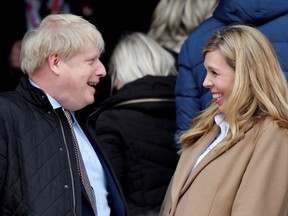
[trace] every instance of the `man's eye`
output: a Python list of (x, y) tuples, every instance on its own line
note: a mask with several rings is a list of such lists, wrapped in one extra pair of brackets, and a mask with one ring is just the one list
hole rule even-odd
[(89, 65), (92, 65), (95, 61), (95, 59), (90, 59), (88, 62)]

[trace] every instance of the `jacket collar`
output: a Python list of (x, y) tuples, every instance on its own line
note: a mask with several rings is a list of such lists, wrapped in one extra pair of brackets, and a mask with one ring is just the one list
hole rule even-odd
[(45, 92), (40, 89), (36, 87), (31, 84), (27, 75), (23, 75), (17, 87), (16, 88), (16, 92), (20, 94), (22, 97), (30, 103), (45, 110), (50, 110), (54, 108), (51, 105)]

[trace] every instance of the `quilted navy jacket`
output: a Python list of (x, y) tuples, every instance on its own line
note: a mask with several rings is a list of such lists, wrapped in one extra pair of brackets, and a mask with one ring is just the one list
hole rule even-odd
[[(74, 154), (72, 137), (68, 122), (63, 113), (61, 108), (54, 110), (50, 104), (44, 92), (34, 87), (29, 83), (28, 79), (25, 75), (16, 90), (8, 93), (0, 94), (0, 216), (7, 216), (15, 215), (28, 216), (73, 216), (90, 215), (91, 207), (85, 201), (85, 195), (81, 196), (81, 184), (77, 169), (76, 162)], [(105, 171), (112, 202), (111, 207), (113, 212), (117, 215), (122, 216), (126, 215), (123, 198), (113, 175), (100, 150), (90, 134), (84, 129), (88, 137), (99, 157)]]
[(287, 78), (288, 78), (288, 30), (287, 26), (288, 20), (288, 1), (282, 0), (221, 0), (212, 17), (201, 24), (192, 32), (183, 45), (179, 54), (178, 62), (179, 64), (179, 71), (176, 83), (175, 93), (176, 95), (176, 108), (177, 130), (175, 137), (176, 142), (181, 133), (189, 128), (192, 119), (201, 111), (209, 106), (212, 98), (209, 90), (204, 88), (202, 84), (206, 75), (205, 69), (203, 65), (202, 50), (211, 33), (228, 25), (234, 23), (239, 23), (248, 24), (254, 26), (265, 34), (270, 40), (277, 53), (279, 60)]

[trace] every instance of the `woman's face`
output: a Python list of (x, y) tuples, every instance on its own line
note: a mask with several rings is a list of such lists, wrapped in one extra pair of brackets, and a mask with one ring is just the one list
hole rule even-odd
[(235, 73), (234, 69), (227, 64), (225, 57), (219, 50), (215, 50), (207, 53), (205, 57), (204, 63), (207, 73), (204, 81), (203, 86), (210, 89), (214, 102), (218, 104), (220, 112), (224, 113), (226, 112), (227, 102), (233, 89), (235, 77)]

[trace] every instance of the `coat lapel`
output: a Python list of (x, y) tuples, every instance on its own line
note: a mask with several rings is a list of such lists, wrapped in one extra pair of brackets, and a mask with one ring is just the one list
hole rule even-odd
[[(218, 151), (210, 151), (199, 163), (192, 172), (192, 170), (198, 158), (204, 151), (214, 140), (220, 132), (220, 129), (218, 125), (214, 125), (213, 129), (209, 133), (199, 140), (194, 144), (184, 149), (180, 157), (176, 170), (172, 179), (173, 183), (171, 186), (171, 203), (172, 201), (171, 208), (172, 206), (171, 213), (175, 212), (177, 204), (179, 200), (188, 189), (195, 179), (203, 169), (222, 154), (224, 154)], [(245, 132), (245, 133), (251, 129), (252, 125), (246, 128), (248, 129)], [(234, 142), (230, 147), (234, 146), (237, 142)]]
[(212, 160), (217, 157), (214, 153), (212, 157), (211, 156), (207, 157), (208, 155), (199, 163), (192, 173), (192, 170), (196, 161), (201, 154), (205, 149), (215, 138), (219, 132), (220, 128), (216, 125), (204, 138), (202, 138), (193, 145), (186, 148), (182, 153), (175, 172), (173, 178), (173, 182), (178, 182), (173, 184), (171, 190), (172, 202), (172, 206), (176, 206), (176, 204), (183, 193), (187, 190), (194, 179), (203, 168)]

